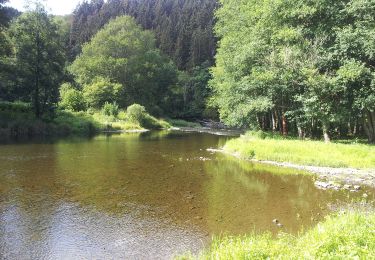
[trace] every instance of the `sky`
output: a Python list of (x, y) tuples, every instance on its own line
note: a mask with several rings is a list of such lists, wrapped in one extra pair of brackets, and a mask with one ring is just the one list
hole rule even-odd
[[(81, 0), (45, 0), (42, 2), (44, 2), (46, 6), (49, 13), (57, 15), (63, 15), (72, 13), (72, 12), (76, 6), (80, 1)], [(7, 5), (15, 8), (21, 11), (25, 10), (24, 9), (25, 1), (23, 0), (9, 0), (8, 4)]]

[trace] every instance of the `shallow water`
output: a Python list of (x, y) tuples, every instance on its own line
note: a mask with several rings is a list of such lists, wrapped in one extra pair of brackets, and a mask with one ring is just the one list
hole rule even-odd
[[(70, 139), (62, 141), (19, 143), (0, 145), (0, 258), (11, 259), (167, 259), (187, 251), (196, 252), (208, 245), (212, 236), (225, 234), (236, 235), (252, 232), (280, 232), (297, 233), (310, 227), (325, 217), (333, 208), (360, 198), (365, 191), (370, 194), (368, 201), (375, 199), (371, 190), (352, 193), (345, 191), (325, 191), (317, 189), (311, 176), (287, 174), (294, 171), (248, 163), (223, 155), (209, 153), (206, 149), (222, 146), (229, 137), (197, 133), (167, 132), (148, 132), (96, 137), (92, 139)], [(284, 225), (281, 229), (271, 222), (276, 218)]]

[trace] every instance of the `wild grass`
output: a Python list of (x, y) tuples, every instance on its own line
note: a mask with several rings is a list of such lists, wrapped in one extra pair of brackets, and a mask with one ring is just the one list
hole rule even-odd
[(346, 167), (364, 169), (375, 169), (375, 146), (365, 144), (351, 143), (344, 144), (340, 143), (325, 143), (321, 141), (316, 141), (288, 139), (284, 139), (277, 137), (251, 133), (247, 133), (239, 138), (228, 141), (223, 148), (228, 152), (238, 154), (241, 158), (249, 159), (266, 160), (280, 162), (288, 162), (302, 165), (336, 167)]
[(102, 131), (114, 131), (154, 129), (168, 129), (171, 127), (169, 123), (163, 120), (159, 120), (145, 112), (141, 116), (141, 120), (130, 120), (125, 110), (121, 110), (116, 116), (106, 114), (101, 111), (92, 110), (85, 112), (75, 112), (58, 109), (53, 113), (46, 115), (39, 119), (35, 117), (30, 104), (18, 102), (14, 103), (8, 102), (0, 102), (0, 138), (5, 139), (22, 137), (45, 136), (89, 135)]
[(186, 121), (181, 119), (167, 119), (166, 121), (171, 125), (175, 127), (187, 127), (194, 128), (201, 127), (201, 125), (199, 123)]
[(229, 237), (215, 238), (213, 242), (209, 248), (201, 253), (198, 257), (194, 257), (190, 254), (183, 256), (177, 258), (182, 259), (192, 259), (196, 258), (201, 259), (374, 259), (375, 255), (375, 213), (346, 212), (327, 217), (325, 221), (303, 234), (296, 236), (285, 234), (280, 234), (277, 238), (273, 238), (271, 234), (255, 235), (248, 235), (240, 237)]

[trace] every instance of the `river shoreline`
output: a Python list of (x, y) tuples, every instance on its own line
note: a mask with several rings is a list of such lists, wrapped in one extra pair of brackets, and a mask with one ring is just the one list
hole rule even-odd
[[(318, 177), (317, 183), (322, 185), (316, 185), (320, 188), (328, 189), (329, 188), (340, 188), (350, 187), (346, 185), (363, 185), (375, 188), (375, 170), (366, 170), (351, 168), (340, 168), (317, 166), (301, 165), (285, 162), (281, 162), (243, 158), (239, 153), (233, 153), (226, 151), (223, 149), (210, 149), (212, 148), (206, 150), (210, 152), (220, 153), (232, 156), (242, 160), (245, 160), (251, 162), (289, 168), (306, 171), (312, 173)], [(320, 183), (324, 183), (323, 185)]]

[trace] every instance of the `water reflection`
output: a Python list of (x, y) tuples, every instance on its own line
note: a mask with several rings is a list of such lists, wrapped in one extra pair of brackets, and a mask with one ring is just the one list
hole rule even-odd
[(361, 195), (344, 192), (322, 191), (315, 188), (311, 177), (290, 174), (290, 170), (256, 165), (221, 155), (211, 154), (205, 149), (222, 145), (227, 138), (203, 134), (162, 131), (154, 132), (99, 136), (92, 139), (73, 139), (61, 141), (6, 145), (0, 147), (0, 256), (7, 259), (64, 258), (166, 258), (189, 250), (195, 252), (208, 243), (212, 235), (270, 231), (275, 233), (280, 230), (272, 224), (272, 218), (278, 218), (284, 225), (283, 231), (296, 233), (303, 227), (309, 227), (329, 212), (329, 204), (348, 202)]

